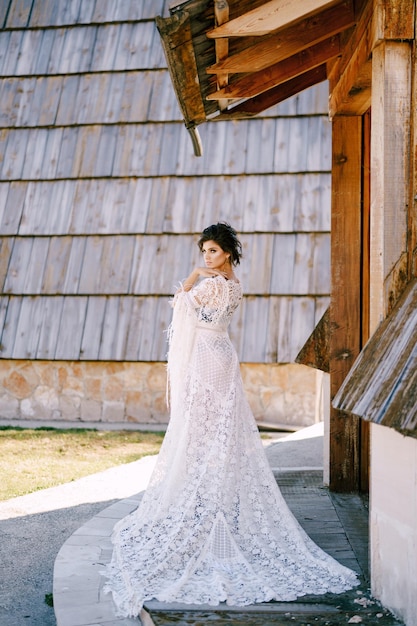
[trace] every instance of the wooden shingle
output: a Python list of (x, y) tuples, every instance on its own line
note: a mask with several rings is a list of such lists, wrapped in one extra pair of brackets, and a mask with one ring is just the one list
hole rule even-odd
[(329, 285), (330, 125), (327, 116), (327, 85), (306, 91), (265, 112), (261, 118), (210, 122), (201, 129), (204, 156), (196, 159), (173, 91), (154, 17), (168, 13), (164, 0), (71, 0), (9, 0), (0, 12), (0, 93), (0, 282), (2, 289), (0, 308), (1, 359), (164, 360), (166, 355), (166, 330), (172, 313), (168, 302), (178, 283), (201, 258), (195, 242), (202, 227), (220, 220), (228, 221), (239, 231), (245, 249), (239, 272), (246, 296), (231, 331), (242, 361), (283, 362), (293, 359), (327, 306)]

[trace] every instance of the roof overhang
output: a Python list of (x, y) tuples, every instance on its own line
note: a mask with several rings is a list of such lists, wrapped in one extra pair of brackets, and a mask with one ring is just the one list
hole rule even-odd
[(327, 79), (337, 61), (343, 54), (367, 3), (362, 0), (259, 0), (188, 0), (170, 8), (170, 17), (156, 19), (173, 83), (186, 127), (191, 129), (208, 120), (247, 118), (258, 114), (303, 90)]
[(380, 325), (360, 354), (334, 399), (333, 407), (352, 413), (368, 421), (392, 428), (406, 435), (417, 437), (417, 280), (413, 280), (410, 284), (392, 312)]

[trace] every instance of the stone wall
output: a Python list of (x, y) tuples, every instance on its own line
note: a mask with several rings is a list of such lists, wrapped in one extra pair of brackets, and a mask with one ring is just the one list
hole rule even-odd
[[(166, 405), (166, 363), (123, 362), (31, 361), (1, 360), (0, 365), (0, 420), (60, 422), (93, 422), (129, 424), (165, 424), (169, 420)], [(308, 426), (317, 421), (316, 391), (319, 372), (300, 365), (241, 364), (242, 374), (247, 395), (256, 418), (259, 422), (292, 427)]]

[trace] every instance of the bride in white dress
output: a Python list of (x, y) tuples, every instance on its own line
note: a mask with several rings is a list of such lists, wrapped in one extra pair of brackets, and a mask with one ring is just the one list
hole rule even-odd
[(170, 421), (151, 481), (137, 510), (118, 523), (113, 534), (113, 556), (105, 574), (108, 579), (104, 589), (111, 591), (121, 616), (138, 616), (145, 600), (217, 605), (221, 602), (240, 606), (273, 600), (288, 601), (307, 594), (339, 593), (358, 585), (357, 575), (320, 549), (304, 532), (285, 503), (267, 461), (254, 418), (244, 394), (237, 355), (228, 335), (228, 325), (242, 298), (241, 286), (233, 271), (241, 257), (241, 246), (235, 231), (227, 224), (219, 223), (205, 229), (198, 242), (206, 266), (196, 268), (184, 282), (173, 300), (173, 319), (169, 332), (168, 376), (170, 395)]

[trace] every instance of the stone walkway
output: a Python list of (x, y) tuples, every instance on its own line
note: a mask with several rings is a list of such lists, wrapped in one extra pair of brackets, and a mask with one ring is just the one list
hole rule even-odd
[[(286, 501), (301, 524), (315, 542), (344, 564), (354, 569), (361, 575), (361, 587), (345, 594), (308, 597), (289, 603), (270, 603), (243, 608), (222, 606), (218, 607), (164, 604), (153, 601), (147, 603), (142, 618), (143, 626), (201, 626), (205, 624), (227, 624), (231, 626), (276, 626), (290, 624), (305, 626), (313, 624), (331, 626), (356, 623), (385, 626), (393, 626), (402, 624), (369, 596), (368, 579), (367, 506), (365, 501), (357, 495), (332, 495), (322, 485), (322, 471), (312, 463), (310, 469), (277, 467), (275, 461), (280, 443), (267, 449), (270, 462)], [(115, 522), (135, 509), (140, 499), (139, 495), (125, 499), (106, 508), (76, 531), (63, 545), (56, 559), (54, 574), (54, 606), (58, 626), (137, 626), (138, 619), (117, 618), (111, 597), (102, 593), (103, 580), (99, 573), (111, 557), (110, 535)], [(308, 445), (316, 445), (317, 441)]]

